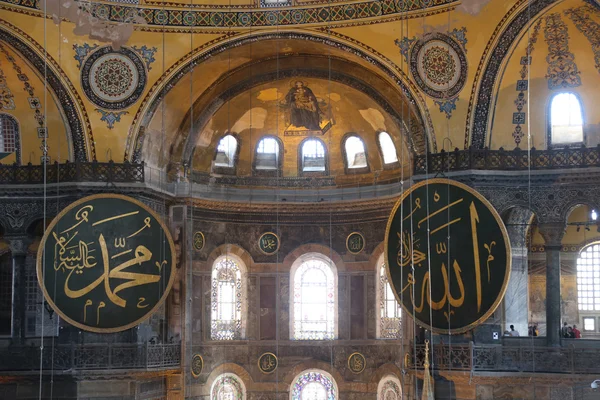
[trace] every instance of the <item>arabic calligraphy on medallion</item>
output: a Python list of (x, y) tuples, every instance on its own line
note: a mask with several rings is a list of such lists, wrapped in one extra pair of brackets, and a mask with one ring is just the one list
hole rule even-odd
[(259, 249), (263, 254), (267, 255), (271, 255), (276, 254), (279, 249), (280, 244), (279, 237), (274, 233), (270, 232), (266, 232), (260, 236), (258, 243)]
[(194, 378), (198, 378), (202, 372), (203, 368), (203, 359), (201, 355), (199, 354), (194, 354), (191, 361), (191, 373)]
[(357, 254), (364, 250), (365, 244), (365, 240), (362, 234), (358, 232), (353, 232), (346, 238), (346, 247), (349, 252), (353, 254)]
[(485, 321), (496, 309), (503, 297), (509, 280), (511, 259), (508, 235), (500, 216), (484, 197), (470, 187), (449, 179), (431, 179), (416, 184), (403, 194), (396, 204), (388, 221), (385, 243), (385, 256), (389, 280), (397, 298), (410, 316), (414, 315), (419, 325), (438, 333), (463, 333)]
[(112, 194), (88, 196), (71, 204), (54, 219), (47, 229), (38, 250), (37, 263), (38, 280), (47, 301), (58, 314), (69, 323), (84, 330), (101, 333), (117, 332), (133, 327), (149, 317), (164, 301), (172, 285), (174, 277), (175, 253), (172, 239), (166, 226), (152, 210), (142, 203), (127, 196)]
[(258, 363), (258, 367), (261, 372), (265, 374), (269, 374), (274, 372), (278, 365), (278, 360), (274, 353), (267, 352), (262, 354), (259, 358)]
[(364, 356), (360, 353), (356, 352), (350, 355), (348, 359), (348, 367), (350, 371), (356, 374), (363, 372), (366, 366), (366, 360)]
[(194, 233), (193, 238), (193, 246), (196, 251), (200, 251), (204, 248), (205, 242), (205, 238), (203, 233), (199, 231), (198, 231)]

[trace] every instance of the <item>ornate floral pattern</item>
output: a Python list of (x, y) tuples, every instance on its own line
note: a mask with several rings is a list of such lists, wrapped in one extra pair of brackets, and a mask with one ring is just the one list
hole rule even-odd
[(456, 110), (456, 104), (459, 100), (457, 96), (456, 98), (445, 101), (441, 101), (435, 100), (434, 103), (439, 107), (439, 111), (445, 113), (447, 119), (450, 119), (454, 110)]
[(302, 400), (302, 393), (309, 385), (314, 384), (318, 385), (322, 388), (321, 392), (325, 394), (324, 400), (337, 400), (337, 395), (335, 386), (332, 380), (327, 376), (325, 374), (318, 371), (309, 371), (299, 376), (293, 384), (291, 396), (291, 400)]
[(581, 81), (580, 72), (575, 62), (575, 58), (574, 54), (570, 52), (568, 42), (569, 38), (567, 26), (562, 20), (559, 13), (553, 13), (546, 16), (545, 37), (548, 47), (549, 53), (547, 57), (548, 67), (548, 71), (546, 77), (548, 81), (548, 87), (550, 90), (581, 86)]
[(388, 378), (380, 384), (378, 396), (378, 400), (401, 400), (402, 398), (401, 396), (402, 392), (397, 382), (392, 379)]
[(230, 258), (222, 258), (215, 263), (213, 268), (212, 275), (211, 310), (211, 336), (213, 340), (234, 340), (242, 338), (242, 291), (243, 287), (241, 270), (236, 262)]
[(110, 112), (100, 109), (94, 109), (101, 114), (101, 121), (102, 121), (106, 122), (109, 129), (113, 129), (115, 121), (116, 122), (120, 122), (121, 116), (129, 113), (127, 111), (115, 112)]
[(7, 110), (15, 110), (14, 96), (8, 86), (4, 72), (0, 68), (0, 109)]
[(526, 120), (526, 114), (523, 110), (527, 102), (525, 97), (525, 93), (528, 89), (528, 83), (529, 67), (531, 64), (534, 46), (537, 42), (542, 21), (542, 19), (539, 19), (534, 26), (533, 31), (530, 36), (526, 49), (525, 54), (520, 60), (521, 69), (520, 70), (520, 80), (517, 81), (516, 90), (519, 92), (515, 101), (514, 101), (517, 111), (513, 115), (513, 124), (516, 124), (515, 128), (512, 134), (516, 145), (518, 147), (524, 135), (522, 125)]
[(211, 391), (211, 400), (243, 400), (246, 398), (244, 388), (238, 377), (232, 374), (224, 374), (216, 378)]
[(420, 89), (429, 96), (436, 99), (447, 100), (456, 97), (466, 82), (467, 62), (461, 45), (448, 35), (440, 33), (432, 33), (425, 36), (414, 44), (410, 53), (410, 67), (412, 75)]
[(117, 53), (108, 45), (95, 51), (84, 61), (81, 74), (82, 88), (90, 101), (102, 108), (112, 110), (127, 108), (136, 102), (143, 92), (147, 79), (144, 60), (133, 50), (123, 47)]
[(590, 17), (590, 13), (598, 13), (598, 9), (591, 6), (585, 5), (587, 6), (577, 7), (569, 9), (564, 12), (573, 22), (579, 31), (585, 36), (592, 46), (592, 50), (594, 54), (595, 62), (595, 67), (600, 73), (600, 25)]
[(98, 47), (98, 45), (96, 44), (92, 46), (86, 43), (82, 45), (73, 44), (73, 49), (75, 50), (75, 54), (74, 59), (78, 61), (78, 69), (81, 69), (83, 62), (88, 55)]

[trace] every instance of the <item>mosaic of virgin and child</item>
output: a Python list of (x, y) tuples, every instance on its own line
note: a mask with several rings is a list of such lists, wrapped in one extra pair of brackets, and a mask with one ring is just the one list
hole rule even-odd
[(325, 106), (324, 103), (319, 104), (319, 101), (311, 89), (303, 81), (295, 81), (285, 97), (285, 101), (282, 105), (289, 108), (290, 112), (290, 121), (293, 126), (300, 128), (305, 128), (308, 130), (321, 130), (321, 121), (324, 114), (320, 106)]

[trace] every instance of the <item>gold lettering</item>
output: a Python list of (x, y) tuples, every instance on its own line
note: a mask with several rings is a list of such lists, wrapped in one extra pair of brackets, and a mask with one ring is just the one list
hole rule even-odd
[(107, 222), (118, 219), (127, 217), (133, 215), (135, 215), (139, 213), (139, 211), (136, 211), (128, 213), (118, 215), (101, 220), (96, 222), (92, 224), (92, 226), (96, 226), (101, 224)]
[(79, 222), (67, 229), (61, 232), (61, 234), (65, 233), (70, 231), (84, 222), (88, 222), (88, 216), (91, 211), (93, 211), (93, 206), (91, 205), (85, 205), (77, 211), (75, 215), (75, 219)]
[(434, 202), (438, 202), (440, 199), (440, 197), (438, 193), (436, 192), (438, 191), (435, 191), (434, 196)]
[[(459, 285), (460, 297), (456, 298), (453, 297), (449, 288), (448, 281), (448, 274), (446, 266), (443, 262), (441, 268), (444, 285), (444, 294), (439, 301), (435, 301), (431, 298), (430, 289), (430, 277), (429, 272), (426, 272), (421, 287), (421, 304), (417, 307), (412, 296), (412, 290), (411, 293), (411, 300), (416, 312), (421, 313), (424, 307), (426, 301), (434, 311), (442, 309), (448, 301), (451, 306), (457, 308), (463, 306), (465, 294), (464, 285), (462, 280), (460, 267), (456, 259), (453, 264), (453, 268)], [(427, 286), (427, 293), (425, 291)]]
[(101, 301), (98, 306), (97, 309), (97, 325), (99, 325), (100, 317), (100, 308), (104, 308), (105, 307), (105, 303)]
[(415, 212), (419, 209), (421, 208), (421, 202), (420, 198), (416, 198), (418, 199), (415, 199), (415, 206), (411, 212), (411, 213), (407, 215), (407, 216), (403, 218), (403, 222), (404, 221), (410, 218), (413, 214)]
[(464, 199), (460, 198), (462, 199), (460, 199), (441, 208), (431, 214), (430, 214), (419, 221), (416, 228), (420, 228), (420, 225), (424, 222), (436, 215), (448, 209), (453, 206), (458, 204), (462, 202)]
[(436, 250), (437, 254), (446, 254), (447, 252), (447, 250), (446, 243), (442, 242), (438, 242), (440, 243), (436, 243)]
[(495, 241), (492, 241), (489, 245), (484, 243), (484, 247), (488, 252), (488, 256), (486, 261), (488, 277), (488, 284), (490, 281), (490, 262), (494, 260), (494, 256), (490, 253), (492, 252), (492, 247), (497, 244), (496, 243)]
[(125, 247), (126, 242), (125, 238), (121, 238), (123, 237), (119, 238), (115, 238), (114, 241), (114, 247), (117, 248), (121, 247), (121, 248)]
[(151, 227), (150, 222), (151, 221), (150, 217), (146, 217), (144, 220), (144, 226), (137, 231), (126, 237), (129, 238), (134, 237), (146, 228), (150, 228)]
[(481, 308), (481, 300), (482, 296), (481, 289), (481, 276), (480, 263), (478, 241), (477, 226), (479, 219), (475, 204), (471, 201), (470, 210), (470, 215), (472, 235), (472, 242), (474, 258), (475, 274), (476, 281), (477, 303), (477, 311), (479, 312)]
[(143, 309), (144, 308), (148, 307), (149, 304), (141, 304), (146, 301), (145, 297), (139, 297), (139, 300), (137, 304), (137, 308)]
[(461, 219), (460, 217), (442, 225), (435, 229), (430, 232), (430, 235), (432, 235), (437, 232), (451, 225), (460, 221)]
[(426, 254), (414, 248), (417, 241), (411, 243), (411, 236), (406, 230), (402, 235), (397, 232), (399, 240), (398, 246), (400, 249), (397, 254), (397, 263), (404, 267), (408, 265), (412, 262), (414, 264), (419, 264), (426, 260)]
[(91, 299), (87, 299), (84, 306), (84, 318), (83, 320), (85, 324), (87, 317), (87, 310), (86, 310), (88, 306), (93, 304), (92, 300)]

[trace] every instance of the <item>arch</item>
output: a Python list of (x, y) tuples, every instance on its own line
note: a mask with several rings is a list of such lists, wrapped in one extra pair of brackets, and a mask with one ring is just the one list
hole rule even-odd
[(363, 139), (354, 133), (347, 133), (342, 139), (342, 152), (346, 173), (361, 173), (369, 171), (368, 156), (367, 150)]
[(317, 174), (328, 175), (328, 162), (329, 154), (324, 142), (320, 139), (315, 137), (310, 137), (303, 140), (298, 147), (298, 172), (300, 176), (310, 174)]
[(382, 378), (379, 382), (377, 390), (377, 400), (402, 400), (402, 386), (398, 378), (394, 375), (388, 374)]
[[(409, 138), (411, 147), (421, 154), (427, 151), (437, 151), (433, 127), (428, 117), (426, 124), (423, 115), (428, 115), (428, 108), (418, 91), (403, 72), (389, 60), (381, 55), (376, 59), (364, 49), (344, 39), (334, 39), (329, 35), (314, 33), (310, 34), (291, 30), (275, 32), (250, 32), (224, 42), (222, 38), (210, 42), (199, 49), (189, 53), (171, 66), (151, 89), (144, 99), (134, 118), (135, 123), (128, 135), (125, 156), (125, 160), (137, 162), (141, 161), (143, 145), (151, 119), (168, 92), (164, 89), (174, 87), (184, 76), (203, 62), (232, 48), (237, 48), (250, 43), (274, 39), (295, 40), (302, 40), (334, 47), (341, 50), (354, 57), (358, 57), (369, 62), (388, 79), (392, 79), (398, 88), (398, 92), (405, 96), (407, 103), (416, 120), (407, 125), (401, 122), (406, 119), (392, 111), (389, 101), (382, 104), (405, 130)], [(205, 108), (213, 112), (232, 96), (237, 93), (227, 93), (227, 97), (221, 96), (213, 96), (215, 101)], [(368, 91), (368, 85), (356, 80), (351, 85), (358, 85)], [(192, 149), (186, 149), (183, 158), (189, 157)], [(337, 77), (326, 73), (324, 77), (332, 79)], [(282, 76), (286, 71), (280, 71), (278, 75)], [(194, 126), (199, 126), (203, 124), (194, 122)], [(203, 120), (203, 116), (199, 116), (197, 120)], [(378, 95), (375, 91), (369, 95)], [(409, 131), (408, 126), (414, 127)]]
[(282, 168), (284, 150), (282, 141), (277, 137), (273, 135), (265, 135), (258, 141), (254, 152), (253, 165), (253, 172), (259, 174), (271, 174), (276, 176), (279, 170), (280, 172)]
[(215, 378), (211, 386), (210, 395), (210, 400), (246, 400), (246, 388), (243, 381), (236, 375), (232, 373), (224, 373)]
[(0, 40), (8, 44), (16, 51), (21, 54), (46, 81), (56, 97), (63, 113), (71, 139), (74, 159), (81, 162), (96, 160), (95, 142), (86, 110), (76, 90), (60, 66), (34, 39), (18, 28), (4, 20), (0, 20)]
[(20, 137), (21, 135), (19, 122), (15, 117), (7, 113), (0, 112), (0, 161), (2, 153), (16, 153), (16, 163), (21, 165), (21, 142)]
[(318, 369), (311, 369), (300, 372), (293, 380), (290, 389), (290, 400), (304, 400), (303, 391), (310, 390), (313, 395), (310, 399), (323, 400), (339, 400), (340, 398), (339, 391), (335, 379), (326, 371)]
[(378, 145), (382, 161), (383, 168), (397, 167), (399, 164), (399, 160), (397, 154), (397, 150), (394, 142), (388, 132), (381, 131), (375, 134), (377, 135), (376, 141)]
[(331, 259), (321, 253), (311, 252), (298, 257), (292, 265), (290, 272), (290, 340), (329, 340), (337, 338), (338, 332), (338, 275), (336, 266)]
[(376, 274), (376, 337), (380, 339), (400, 339), (402, 336), (402, 307), (397, 301), (390, 284), (388, 281), (388, 276), (386, 271), (384, 254), (382, 253), (375, 264)]
[(584, 127), (583, 106), (580, 98), (576, 93), (565, 91), (553, 94), (549, 99), (547, 113), (547, 138), (548, 148), (553, 148), (571, 145), (580, 145), (585, 143)]
[(235, 255), (231, 254), (226, 254), (216, 258), (211, 269), (211, 340), (238, 340), (245, 338), (247, 306), (247, 278), (246, 267), (241, 259)]

